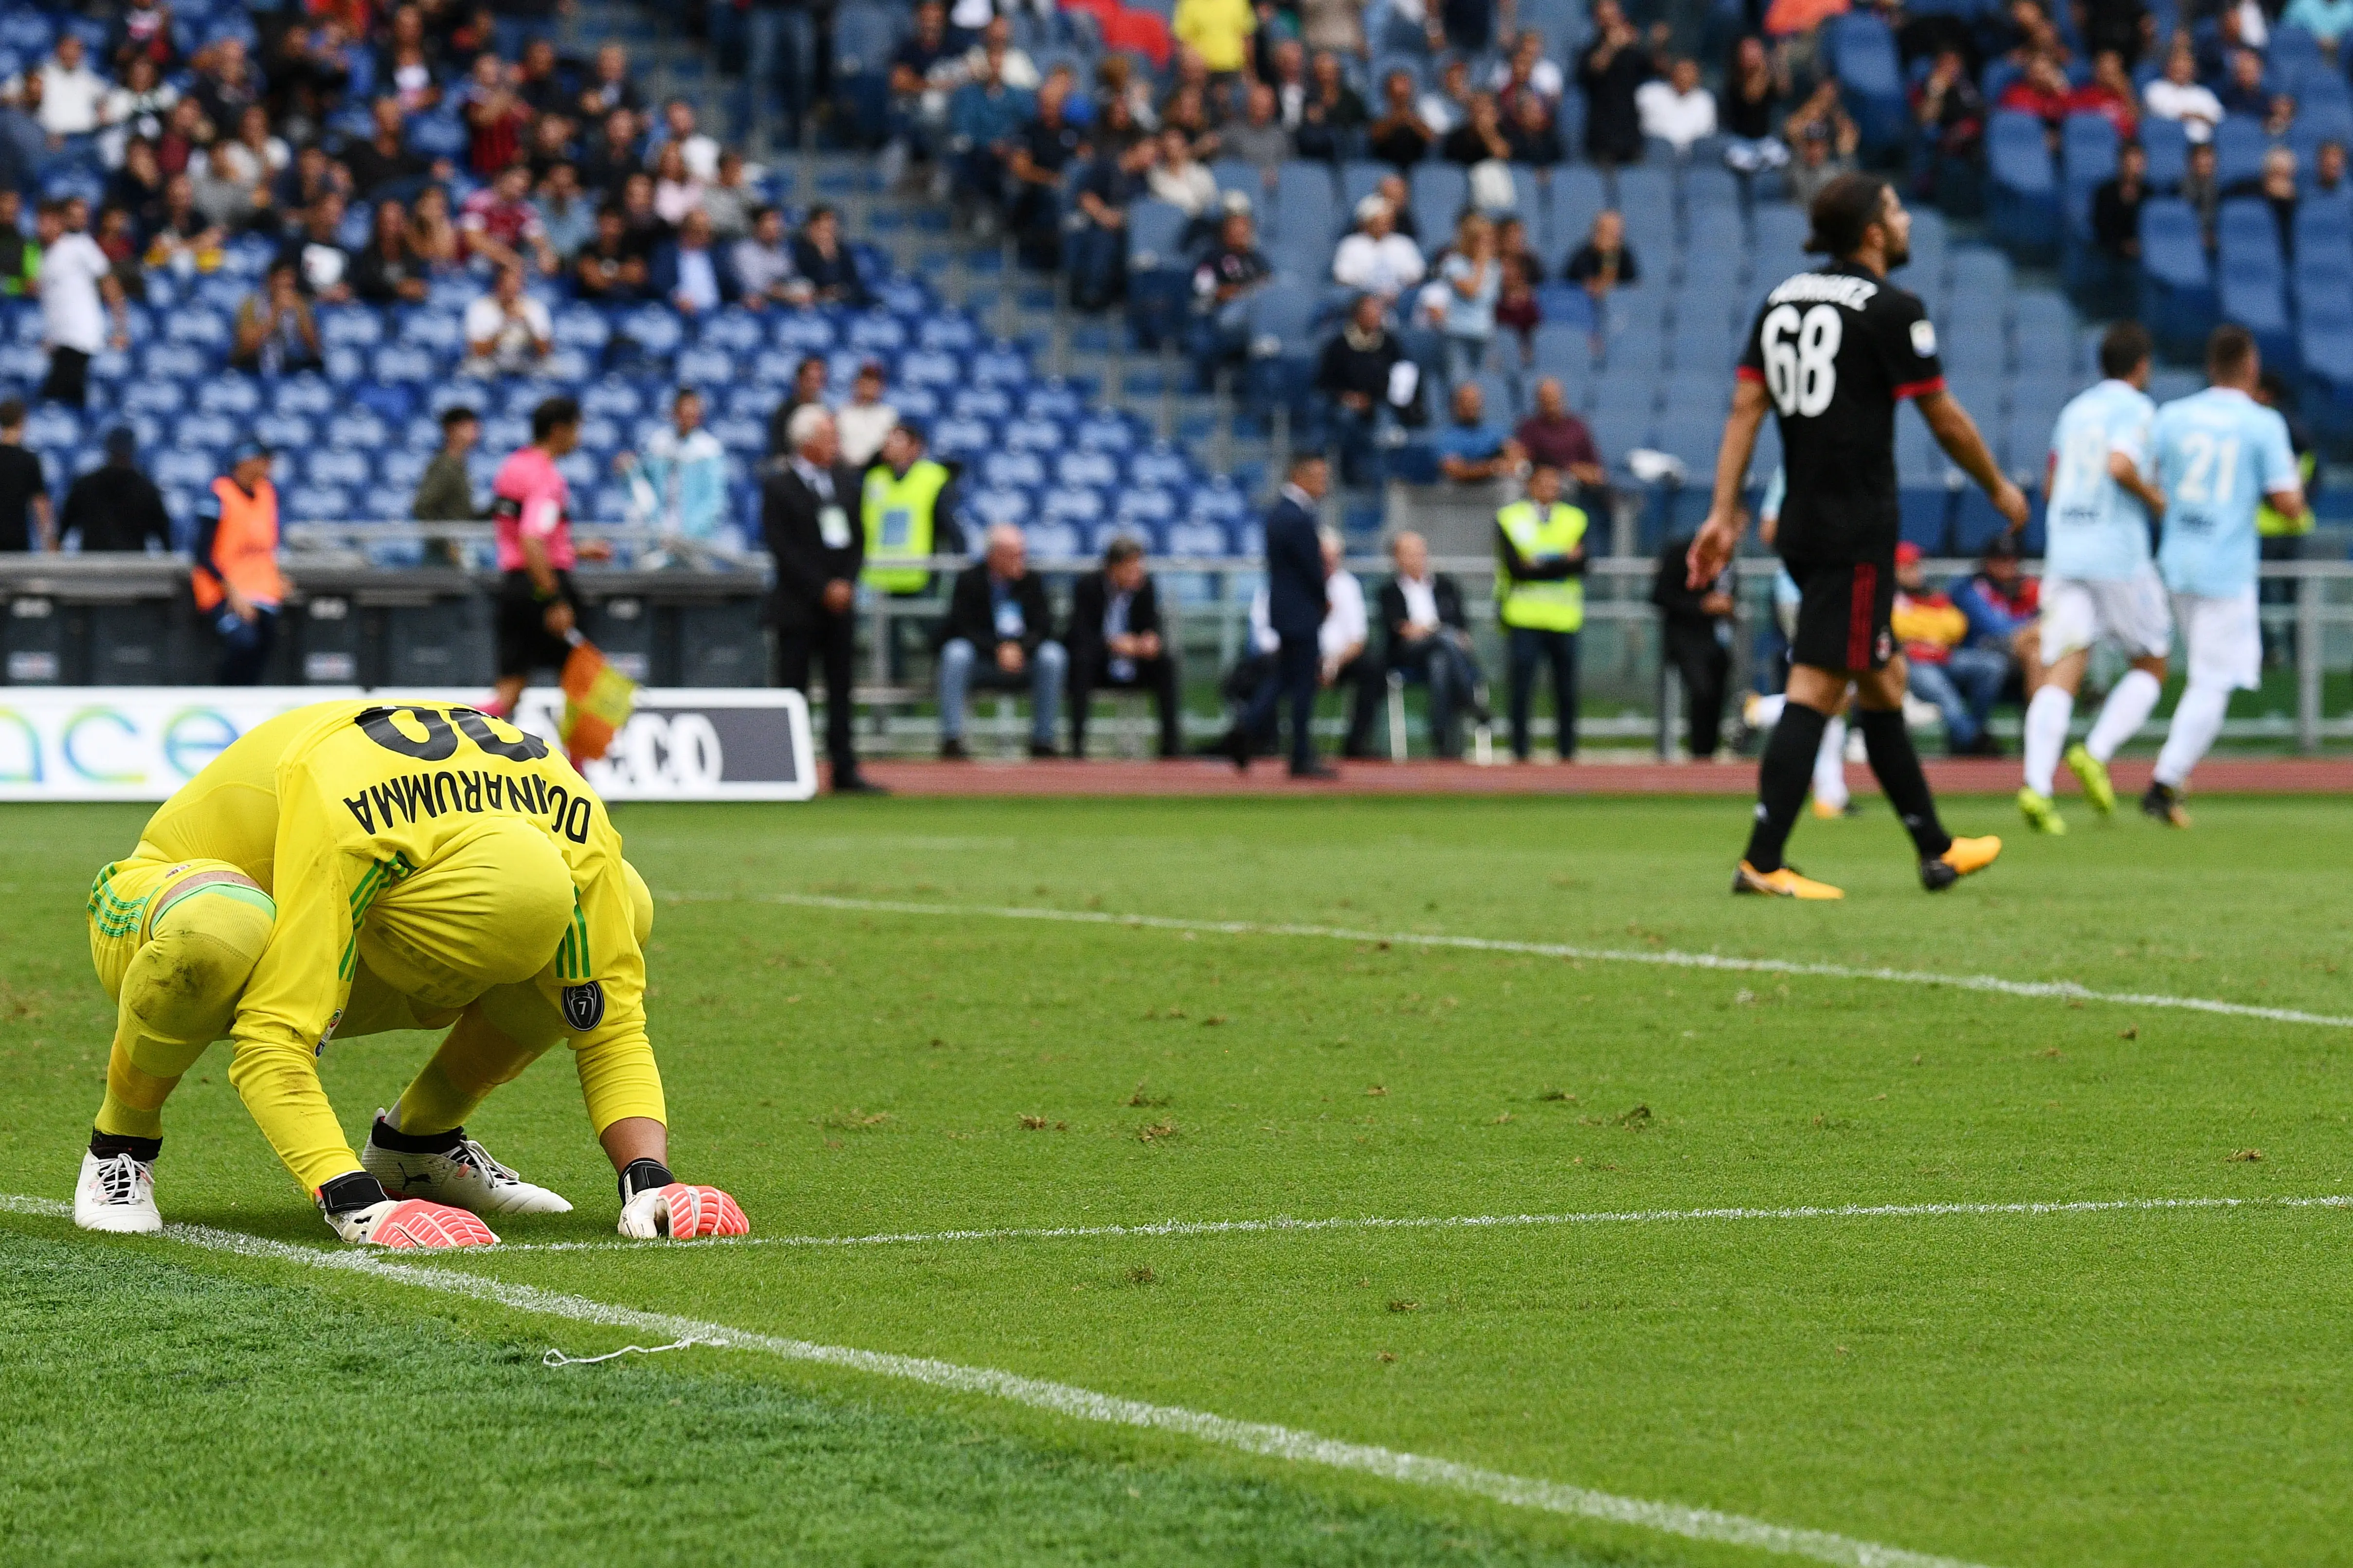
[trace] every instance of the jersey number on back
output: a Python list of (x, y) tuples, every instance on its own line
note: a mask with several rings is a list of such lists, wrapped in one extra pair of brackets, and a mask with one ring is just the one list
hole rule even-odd
[(1783, 416), (1819, 416), (1831, 402), (1837, 386), (1836, 356), (1842, 340), (1843, 326), (1840, 310), (1835, 305), (1819, 303), (1802, 313), (1792, 304), (1778, 305), (1767, 315), (1760, 330), (1760, 347), (1768, 390)]
[[(518, 763), (538, 760), (549, 754), (545, 743), (526, 731), (518, 731), (518, 739), (509, 742), (497, 735), (482, 713), (460, 706), (442, 710), (418, 705), (371, 708), (358, 714), (354, 722), (368, 738), (390, 752), (420, 761), (436, 763), (448, 760), (459, 749), (458, 731), (486, 753)], [(422, 741), (406, 733), (391, 721), (394, 713), (406, 713), (424, 730)]]
[(2188, 464), (2176, 493), (2179, 500), (2194, 505), (2212, 504), (2232, 495), (2241, 441), (2236, 436), (2218, 437), (2203, 431), (2193, 431), (2182, 436), (2181, 444)]

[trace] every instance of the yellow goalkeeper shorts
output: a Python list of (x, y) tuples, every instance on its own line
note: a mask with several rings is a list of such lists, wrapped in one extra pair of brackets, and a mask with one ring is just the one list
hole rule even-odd
[(93, 969), (111, 999), (119, 1001), (125, 976), (133, 959), (148, 940), (155, 915), (188, 890), (188, 883), (220, 885), (229, 896), (257, 900), (267, 909), (269, 898), (245, 884), (249, 880), (235, 865), (223, 860), (202, 858), (172, 860), (143, 852), (139, 853), (103, 868), (93, 881), (88, 902), (88, 921)]

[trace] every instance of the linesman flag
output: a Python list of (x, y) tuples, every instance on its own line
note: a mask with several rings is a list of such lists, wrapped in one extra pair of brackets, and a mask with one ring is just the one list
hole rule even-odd
[(575, 767), (605, 756), (616, 734), (626, 725), (633, 710), (638, 685), (608, 662), (599, 649), (575, 629), (566, 636), (571, 647), (560, 681), (565, 700), (558, 733)]

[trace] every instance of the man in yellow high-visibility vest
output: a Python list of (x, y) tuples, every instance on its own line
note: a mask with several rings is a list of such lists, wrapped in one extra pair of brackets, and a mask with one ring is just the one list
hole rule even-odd
[[(860, 579), (867, 587), (898, 596), (926, 593), (932, 585), (932, 574), (914, 563), (940, 552), (943, 531), (954, 532), (954, 525), (940, 516), (940, 500), (955, 476), (951, 468), (926, 456), (923, 435), (903, 421), (888, 431), (880, 448), (879, 460), (866, 470), (861, 491), (861, 515), (867, 547)], [(960, 536), (945, 542), (960, 550)]]
[[(2307, 537), (2315, 526), (2314, 510), (2308, 505), (2292, 518), (2280, 511), (2266, 495), (2258, 505), (2256, 521), (2261, 562), (2295, 562), (2303, 558)], [(2306, 494), (2312, 494), (2317, 464), (2304, 426), (2288, 407), (2289, 392), (2284, 375), (2274, 368), (2262, 370), (2255, 400), (2280, 412), (2288, 423), (2292, 451)], [(2259, 582), (2259, 599), (2264, 605), (2298, 605), (2302, 584), (2296, 579), (2264, 579)], [(2265, 667), (2276, 667), (2283, 659), (2282, 643), (2293, 644), (2293, 632), (2284, 633), (2267, 619), (2260, 623)]]
[(1586, 512), (1560, 500), (1561, 471), (1555, 464), (1538, 460), (1528, 474), (1525, 499), (1504, 506), (1496, 514), (1496, 595), (1499, 618), (1506, 634), (1508, 703), (1512, 749), (1516, 762), (1529, 761), (1531, 716), (1539, 661), (1548, 663), (1552, 671), (1558, 754), (1563, 762), (1573, 760), (1577, 742), (1577, 635), (1583, 624)]

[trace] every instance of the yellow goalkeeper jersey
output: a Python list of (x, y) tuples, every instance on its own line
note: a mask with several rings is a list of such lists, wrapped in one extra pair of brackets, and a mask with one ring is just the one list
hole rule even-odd
[(302, 708), (259, 724), (218, 755), (155, 814), (142, 833), (142, 858), (227, 860), (258, 882), (277, 902), (276, 931), (240, 1003), (235, 1029), (241, 1046), (321, 1052), (347, 1005), (357, 963), (358, 933), (375, 897), (433, 863), (444, 846), (490, 813), (519, 817), (547, 836), (573, 876), (574, 919), (539, 986), (564, 1016), (600, 1131), (619, 1108), (597, 1105), (599, 1082), (658, 1083), (643, 1010), (645, 974), (619, 837), (600, 800), (572, 766), (538, 739), (468, 707), (342, 700)]

